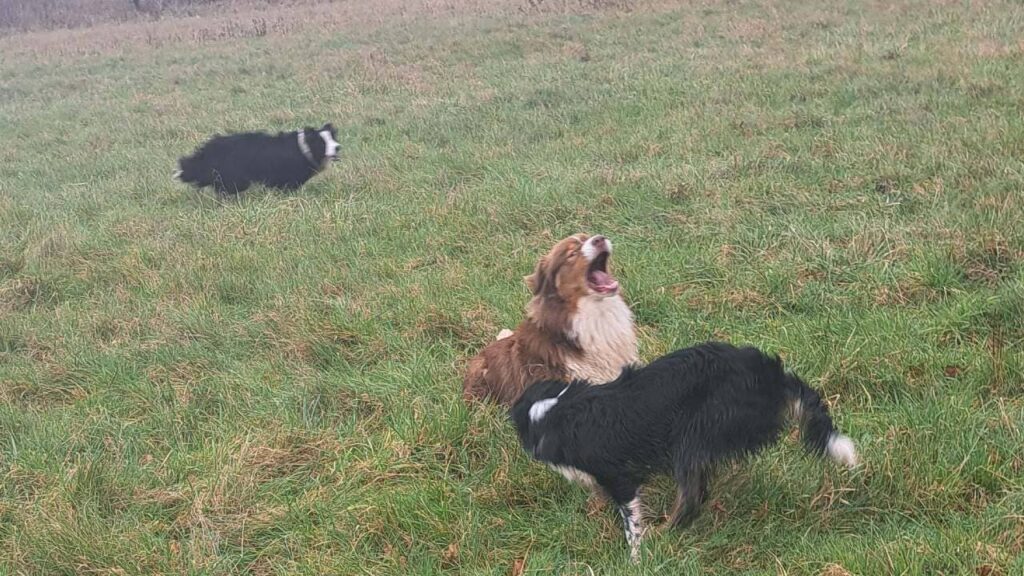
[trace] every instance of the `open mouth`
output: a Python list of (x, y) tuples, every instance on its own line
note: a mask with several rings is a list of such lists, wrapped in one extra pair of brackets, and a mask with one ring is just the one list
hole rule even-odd
[(607, 267), (610, 254), (609, 250), (604, 250), (594, 257), (590, 263), (587, 272), (587, 282), (588, 288), (597, 293), (602, 294), (613, 294), (618, 290), (619, 284), (609, 272)]

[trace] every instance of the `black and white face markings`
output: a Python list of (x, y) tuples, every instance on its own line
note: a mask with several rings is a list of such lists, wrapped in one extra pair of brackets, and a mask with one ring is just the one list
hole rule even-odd
[(640, 544), (643, 531), (641, 506), (640, 502), (639, 493), (634, 498), (627, 503), (619, 506), (619, 511), (624, 523), (624, 531), (627, 542), (630, 548), (630, 558), (633, 563), (639, 563), (640, 559)]
[(325, 148), (325, 160), (337, 160), (339, 143), (335, 141), (330, 131), (325, 129), (319, 131), (319, 135), (324, 142)]

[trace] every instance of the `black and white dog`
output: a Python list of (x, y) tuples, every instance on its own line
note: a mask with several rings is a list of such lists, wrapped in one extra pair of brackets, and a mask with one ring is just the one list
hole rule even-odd
[(654, 473), (673, 474), (679, 490), (667, 524), (686, 527), (696, 517), (707, 494), (707, 483), (716, 463), (752, 454), (777, 441), (789, 416), (799, 420), (804, 447), (814, 455), (827, 455), (840, 464), (855, 467), (858, 457), (853, 441), (837, 432), (819, 394), (795, 375), (784, 370), (781, 361), (751, 347), (738, 348), (728, 344), (711, 342), (665, 355), (644, 367), (628, 368), (615, 380), (599, 387), (582, 382), (539, 381), (527, 389), (509, 412), (525, 450), (570, 480), (603, 492), (619, 507), (633, 561), (638, 561), (642, 530), (639, 488)]
[(307, 127), (302, 130), (274, 135), (256, 132), (216, 135), (190, 156), (181, 158), (175, 177), (198, 188), (212, 186), (218, 194), (237, 194), (247, 189), (251, 184), (260, 183), (269, 187), (290, 190), (297, 189), (327, 166), (327, 162), (338, 159), (338, 146), (336, 129), (329, 123), (318, 129)]

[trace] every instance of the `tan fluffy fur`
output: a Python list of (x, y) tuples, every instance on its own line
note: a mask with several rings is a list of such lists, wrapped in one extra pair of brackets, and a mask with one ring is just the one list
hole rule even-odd
[(618, 376), (623, 366), (638, 361), (632, 314), (619, 293), (598, 295), (588, 287), (587, 276), (590, 261), (584, 256), (582, 247), (591, 238), (583, 233), (561, 240), (538, 262), (535, 272), (524, 279), (533, 296), (527, 307), (524, 320), (511, 335), (502, 334), (497, 341), (492, 342), (470, 361), (464, 381), (464, 397), (467, 401), (486, 398), (510, 406), (527, 386), (540, 379), (586, 379), (595, 383), (603, 383)]

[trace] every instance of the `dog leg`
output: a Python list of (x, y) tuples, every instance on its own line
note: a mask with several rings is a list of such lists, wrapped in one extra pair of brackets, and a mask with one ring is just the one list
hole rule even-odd
[(701, 506), (708, 496), (707, 479), (707, 474), (705, 470), (699, 468), (682, 471), (677, 470), (676, 478), (677, 482), (677, 494), (667, 522), (668, 527), (686, 528), (699, 516)]
[(643, 531), (640, 497), (638, 492), (632, 499), (625, 503), (619, 503), (619, 512), (623, 519), (625, 536), (630, 549), (630, 555), (631, 561), (635, 564), (640, 562), (640, 544)]
[(633, 563), (640, 563), (640, 543), (643, 531), (641, 502), (640, 497), (640, 485), (635, 479), (621, 478), (596, 478), (598, 487), (616, 504), (623, 521), (625, 536), (630, 549), (630, 556)]

